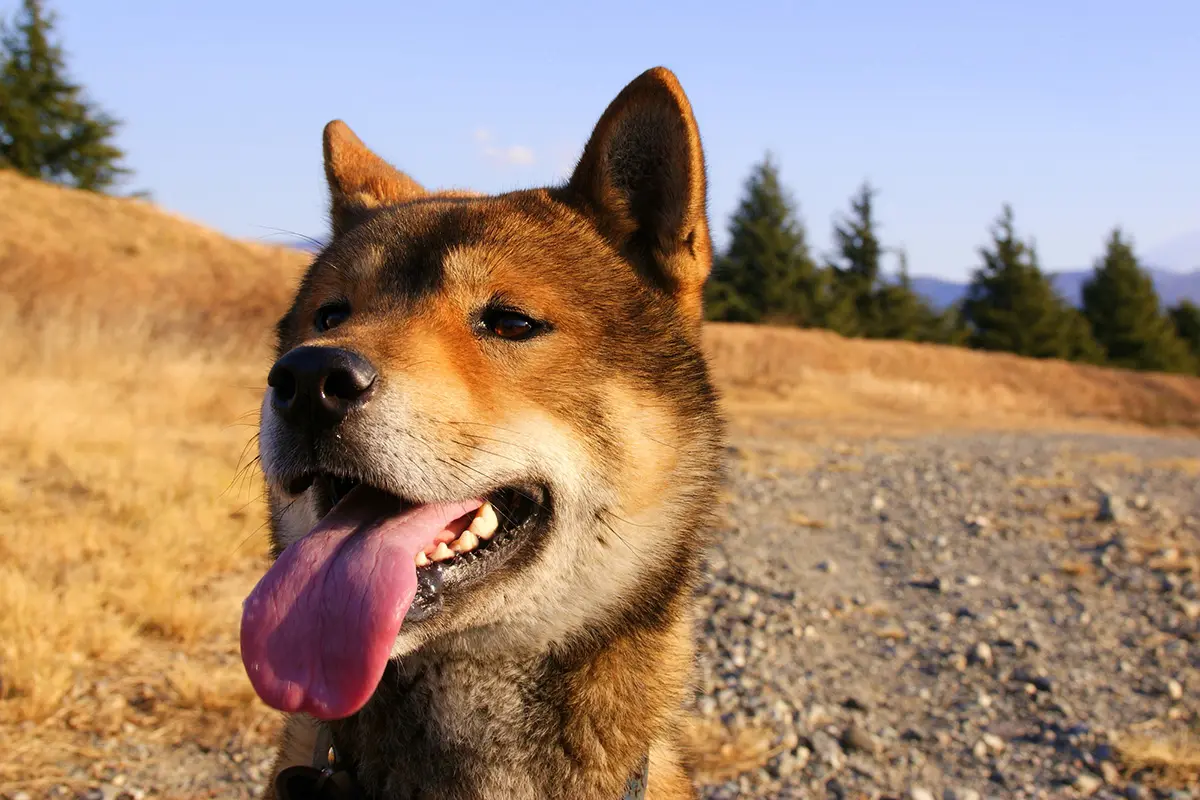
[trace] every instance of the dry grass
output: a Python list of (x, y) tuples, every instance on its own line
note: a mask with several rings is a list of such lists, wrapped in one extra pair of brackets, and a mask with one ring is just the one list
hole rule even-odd
[(812, 529), (822, 529), (827, 526), (825, 522), (821, 520), (812, 518), (802, 512), (794, 511), (789, 516), (789, 520), (794, 524), (800, 527)]
[(1078, 486), (1078, 482), (1074, 475), (1069, 473), (1050, 476), (1017, 476), (1010, 482), (1014, 488), (1020, 487), (1040, 489), (1067, 488), (1074, 488)]
[[(26, 327), (0, 323), (0, 337), (22, 346), (0, 350), (0, 368), (17, 378), (0, 397), (0, 749), (8, 750), (27, 740), (22, 723), (36, 723), (38, 745), (26, 760), (6, 760), (0, 778), (21, 763), (24, 776), (60, 772), (62, 751), (75, 752), (92, 732), (152, 728), (156, 735), (192, 735), (197, 729), (261, 725), (269, 713), (255, 701), (236, 654), (240, 602), (261, 572), (265, 550), (255, 473), (237, 474), (239, 461), (247, 465), (260, 377), (254, 359), (152, 346), (145, 341), (117, 348), (91, 331), (77, 331), (60, 322)], [(138, 692), (154, 697), (155, 713), (142, 713)]]
[[(96, 769), (104, 757), (95, 738), (155, 744), (269, 736), (276, 720), (251, 693), (236, 652), (240, 602), (261, 572), (265, 547), (258, 477), (248, 459), (272, 327), (306, 259), (301, 253), (232, 241), (143, 204), (66, 191), (0, 172), (0, 366), (8, 378), (0, 402), (0, 753), (0, 791), (11, 782), (69, 782), (72, 768)], [(911, 345), (845, 341), (826, 333), (714, 325), (706, 339), (736, 427), (770, 426), (770, 441), (841, 431), (857, 435), (941, 425), (1154, 423), (1195, 427), (1200, 420), (1200, 381), (1123, 373)], [(750, 731), (724, 743), (704, 769), (720, 773), (770, 757), (763, 733)], [(751, 457), (753, 469), (801, 471), (814, 463), (807, 451), (777, 446)], [(841, 468), (860, 468), (849, 448)]]
[(1141, 782), (1159, 786), (1182, 787), (1192, 787), (1200, 782), (1200, 738), (1193, 731), (1184, 731), (1171, 736), (1130, 735), (1122, 738), (1117, 744), (1117, 753), (1125, 773), (1129, 777), (1138, 776)]
[(1059, 567), (1061, 573), (1071, 577), (1083, 577), (1092, 573), (1094, 569), (1092, 563), (1086, 560), (1077, 558), (1064, 560)]
[(1065, 427), (1080, 423), (1135, 424), (1200, 429), (1200, 380), (1188, 377), (1118, 371), (1063, 362), (1026, 359), (1005, 354), (988, 354), (957, 348), (898, 342), (847, 340), (828, 332), (722, 324), (709, 325), (705, 335), (716, 373), (730, 394), (731, 409), (742, 414), (778, 415), (867, 424), (874, 419), (881, 430), (933, 425), (982, 427), (1023, 425)]
[(703, 782), (720, 782), (761, 765), (786, 749), (771, 732), (759, 727), (746, 727), (730, 731), (720, 724), (696, 718), (690, 718), (682, 728), (682, 747), (692, 758), (698, 779)]

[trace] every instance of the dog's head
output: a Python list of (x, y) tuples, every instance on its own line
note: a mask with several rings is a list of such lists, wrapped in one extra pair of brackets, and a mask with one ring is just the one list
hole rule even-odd
[(333, 719), (357, 711), (373, 691), (388, 659), (431, 645), (532, 650), (618, 625), (621, 608), (650, 620), (689, 581), (714, 491), (721, 428), (700, 346), (702, 288), (711, 267), (704, 160), (690, 103), (671, 72), (656, 68), (633, 80), (605, 111), (566, 185), (488, 197), (428, 191), (368, 150), (343, 123), (332, 122), (324, 130), (325, 165), (331, 194), (332, 242), (312, 263), (278, 328), (279, 345), (261, 410), (260, 455), (269, 490), (275, 563), (246, 603), (241, 642), (247, 669), (261, 696), (275, 707)]

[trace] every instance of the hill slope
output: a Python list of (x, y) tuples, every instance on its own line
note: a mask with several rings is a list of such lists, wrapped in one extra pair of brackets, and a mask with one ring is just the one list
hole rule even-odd
[(138, 200), (108, 197), (61, 188), (0, 170), (0, 303), (8, 302), (22, 319), (84, 318), (129, 331), (140, 328), (156, 337), (168, 332), (213, 339), (239, 338), (257, 340), (269, 335), (270, 322), (280, 313), (300, 271), (311, 256), (293, 249), (236, 241)]
[[(25, 326), (41, 327), (50, 324), (148, 337), (155, 342), (183, 336), (189, 347), (231, 345), (260, 363), (273, 326), (310, 254), (289, 248), (236, 241), (138, 201), (95, 196), (0, 173), (0, 308), (8, 303)], [(775, 412), (800, 417), (924, 417), (935, 422), (1014, 419), (1097, 420), (1200, 426), (1200, 379), (1134, 373), (907, 343), (846, 340), (827, 332), (711, 324), (705, 336), (717, 378), (734, 402), (750, 393), (769, 392)]]

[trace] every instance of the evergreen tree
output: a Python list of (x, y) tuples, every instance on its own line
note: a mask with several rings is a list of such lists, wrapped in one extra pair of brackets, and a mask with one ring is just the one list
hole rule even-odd
[(810, 253), (805, 230), (797, 215), (796, 205), (781, 183), (778, 167), (768, 153), (763, 161), (754, 167), (744, 186), (744, 195), (730, 223), (730, 241), (726, 252), (715, 260), (713, 273), (706, 286), (707, 315), (710, 319), (749, 322), (767, 322), (808, 326), (816, 324), (822, 282)]
[(970, 330), (966, 322), (961, 303), (957, 303), (939, 312), (934, 312), (926, 339), (930, 342), (956, 346), (968, 346), (970, 337)]
[(877, 317), (873, 334), (879, 338), (917, 341), (925, 339), (932, 320), (932, 314), (924, 302), (912, 289), (908, 268), (907, 255), (902, 249), (898, 254), (900, 264), (896, 282), (886, 282), (873, 292), (874, 299), (873, 306)]
[(865, 182), (851, 201), (851, 213), (833, 228), (836, 256), (827, 263), (833, 279), (833, 291), (826, 317), (830, 327), (847, 336), (881, 337), (885, 326), (881, 318), (880, 300), (876, 292), (880, 274), (882, 248), (877, 234), (874, 216), (873, 201), (877, 191)]
[(1083, 311), (1109, 362), (1117, 366), (1133, 369), (1180, 372), (1190, 372), (1194, 367), (1193, 360), (1186, 344), (1179, 338), (1171, 321), (1163, 314), (1152, 278), (1139, 264), (1130, 243), (1124, 239), (1119, 229), (1114, 229), (1107, 243), (1106, 252), (1082, 287)]
[(901, 249), (896, 250), (900, 264), (897, 278), (893, 281), (885, 280), (882, 270), (882, 258), (885, 248), (880, 241), (873, 203), (877, 191), (865, 182), (851, 201), (851, 212), (843, 221), (835, 225), (834, 238), (837, 248), (836, 257), (827, 264), (833, 287), (823, 313), (825, 325), (845, 335), (919, 341), (938, 341), (942, 334), (937, 328), (937, 316), (927, 302), (913, 290), (908, 270), (907, 254)]
[(1168, 311), (1169, 318), (1173, 324), (1178, 336), (1189, 348), (1199, 370), (1200, 368), (1200, 308), (1190, 300), (1182, 300)]
[(1035, 249), (1017, 238), (1014, 229), (1012, 208), (1007, 205), (992, 232), (992, 249), (980, 248), (983, 266), (974, 272), (961, 310), (971, 332), (967, 343), (978, 349), (1010, 352), (1036, 358), (1062, 358), (1098, 363), (1104, 356), (1091, 334), (1087, 320), (1058, 295), (1039, 265)]
[(86, 101), (82, 87), (68, 80), (62, 46), (52, 40), (55, 19), (40, 0), (24, 0), (11, 25), (0, 22), (0, 168), (12, 169), (29, 176), (98, 192), (111, 186), (129, 170), (118, 164), (125, 154), (112, 143), (118, 122)]
[(873, 306), (875, 317), (875, 329), (869, 334), (877, 338), (944, 343), (951, 335), (951, 331), (926, 300), (913, 289), (909, 272), (907, 254), (902, 248), (897, 251), (899, 262), (898, 274), (895, 281), (884, 281), (873, 293)]

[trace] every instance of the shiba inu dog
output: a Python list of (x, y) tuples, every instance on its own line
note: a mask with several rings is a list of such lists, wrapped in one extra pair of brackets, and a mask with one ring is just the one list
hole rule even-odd
[[(331, 195), (332, 240), (314, 259), (278, 327), (278, 351), (261, 408), (260, 455), (269, 493), (273, 564), (245, 602), (240, 644), (247, 673), (262, 700), (289, 715), (268, 797), (619, 799), (644, 778), (650, 800), (691, 797), (694, 792), (679, 734), (693, 658), (691, 596), (716, 496), (725, 431), (701, 347), (702, 290), (712, 263), (704, 155), (690, 103), (672, 72), (656, 67), (633, 80), (605, 110), (565, 185), (489, 196), (429, 191), (370, 151), (340, 120), (324, 130), (324, 162)], [(335, 758), (316, 789), (315, 772), (288, 773), (318, 763), (330, 744)]]

